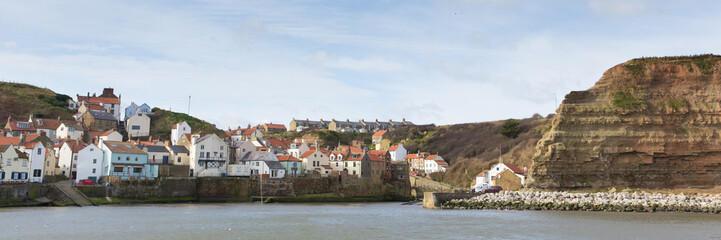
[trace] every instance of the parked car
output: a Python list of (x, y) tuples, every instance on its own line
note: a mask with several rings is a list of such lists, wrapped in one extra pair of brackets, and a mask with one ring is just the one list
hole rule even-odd
[(495, 186), (485, 189), (482, 190), (482, 193), (496, 193), (501, 191), (502, 189), (503, 188), (498, 186)]
[(415, 176), (420, 176), (420, 174), (414, 171), (412, 171), (411, 174)]
[(94, 184), (94, 180), (90, 179), (83, 179), (78, 182), (78, 185), (92, 185)]

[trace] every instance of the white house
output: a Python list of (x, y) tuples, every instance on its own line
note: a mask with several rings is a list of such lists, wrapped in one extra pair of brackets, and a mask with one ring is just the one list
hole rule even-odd
[(123, 141), (123, 137), (119, 132), (112, 130), (108, 130), (110, 131), (102, 132), (91, 132), (96, 141), (97, 144), (101, 141), (115, 141), (119, 142)]
[(525, 185), (525, 172), (513, 164), (501, 162), (493, 166), (488, 170), (483, 172), (476, 177), (476, 184), (474, 187), (476, 191), (480, 191), (486, 188), (493, 186), (493, 180), (500, 174), (505, 170), (508, 170), (512, 172), (521, 179), (521, 185)]
[(190, 134), (191, 132), (191, 127), (185, 122), (179, 122), (175, 124), (171, 130), (171, 145), (177, 145), (177, 143), (184, 134)]
[(78, 158), (77, 153), (85, 147), (78, 142), (70, 140), (71, 141), (65, 141), (59, 149), (58, 154), (58, 163), (60, 170), (60, 174), (64, 175), (71, 179), (76, 179), (77, 173), (77, 162)]
[(138, 111), (126, 120), (126, 130), (130, 138), (139, 137), (145, 137), (149, 136), (150, 128), (150, 117), (145, 112)]
[(56, 138), (56, 131), (59, 126), (61, 122), (59, 119), (50, 119), (34, 118), (33, 115), (30, 115), (29, 122), (31, 122), (34, 124), (37, 133), (44, 132), (45, 132), (47, 137), (52, 138), (50, 139)]
[(268, 164), (264, 163), (266, 161), (278, 161), (276, 155), (266, 151), (251, 151), (249, 152), (245, 152), (241, 154), (236, 156), (236, 163), (229, 165), (228, 170), (228, 176), (247, 177), (263, 173), (264, 174), (269, 174), (269, 170)]
[(429, 155), (424, 161), (424, 172), (427, 174), (437, 172), (445, 172), (448, 166), (448, 164), (441, 156), (437, 155)]
[(391, 157), (391, 161), (400, 161), (404, 159), (407, 155), (407, 151), (403, 146), (403, 144), (400, 144), (390, 147), (389, 152)]
[(256, 146), (250, 141), (242, 141), (240, 142), (234, 142), (234, 157), (233, 162), (236, 163), (248, 153), (256, 151)]
[(93, 144), (88, 144), (78, 152), (77, 154), (77, 173), (76, 182), (87, 179), (93, 180), (97, 182), (101, 178), (102, 172), (103, 162), (105, 158), (104, 153), (100, 148)]
[(306, 152), (310, 150), (309, 146), (305, 143), (292, 143), (287, 151), (288, 153), (288, 155), (298, 158)]
[(299, 157), (300, 160), (302, 160), (302, 172), (307, 174), (313, 171), (317, 171), (320, 173), (324, 172), (324, 166), (329, 166), (329, 158), (327, 155), (320, 151), (313, 150), (309, 150)]
[(8, 182), (27, 181), (29, 168), (28, 158), (27, 154), (16, 149), (14, 147), (11, 143), (8, 145), (0, 145), (0, 181), (4, 182)]
[(46, 156), (46, 148), (43, 143), (39, 142), (35, 142), (33, 143), (26, 143), (25, 145), (21, 146), (21, 150), (27, 154), (28, 154), (30, 165), (28, 172), (30, 175), (29, 182), (42, 182), (44, 175), (43, 173)]
[(165, 146), (149, 145), (136, 145), (148, 154), (148, 163), (151, 164), (163, 164), (165, 165), (172, 164), (170, 161), (170, 153), (166, 147)]
[(83, 135), (83, 131), (82, 126), (81, 126), (75, 121), (61, 121), (61, 122), (57, 129), (56, 130), (56, 137), (59, 138), (63, 139), (68, 138), (76, 140), (80, 140), (81, 139)]
[(209, 134), (201, 137), (198, 135), (193, 135), (191, 140), (190, 155), (190, 175), (193, 177), (200, 177), (221, 176), (226, 173), (226, 168), (229, 163), (229, 148), (228, 144), (215, 134)]

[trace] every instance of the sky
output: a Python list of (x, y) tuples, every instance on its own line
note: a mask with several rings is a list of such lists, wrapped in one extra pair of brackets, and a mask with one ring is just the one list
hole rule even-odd
[(554, 112), (567, 93), (590, 88), (608, 68), (631, 59), (646, 56), (668, 56), (721, 53), (720, 1), (647, 1), (643, 0), (525, 1), (518, 0), (372, 1), (228, 1), (210, 0), (188, 1), (37, 1), (0, 1), (0, 80), (32, 84), (67, 95), (101, 93), (104, 87), (114, 87), (124, 107), (133, 102), (190, 114), (215, 124), (222, 129), (273, 122), (287, 124), (294, 118), (381, 121), (406, 119), (415, 123), (440, 125), (531, 117), (535, 112), (544, 115)]

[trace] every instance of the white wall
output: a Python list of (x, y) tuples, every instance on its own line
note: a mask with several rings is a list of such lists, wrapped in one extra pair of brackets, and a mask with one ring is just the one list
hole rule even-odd
[[(149, 136), (150, 126), (150, 118), (145, 113), (139, 112), (127, 119), (126, 124), (126, 130), (128, 133), (129, 137), (144, 137)], [(140, 128), (133, 130), (134, 125)]]
[(81, 180), (88, 179), (91, 177), (95, 177), (96, 181), (99, 180), (102, 175), (103, 171), (102, 170), (103, 162), (105, 159), (104, 153), (101, 149), (94, 145), (90, 144), (81, 150), (77, 153), (78, 158), (77, 163), (77, 177), (76, 182)]

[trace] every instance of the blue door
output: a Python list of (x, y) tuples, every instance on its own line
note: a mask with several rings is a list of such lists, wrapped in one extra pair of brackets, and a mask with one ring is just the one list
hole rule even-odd
[(169, 164), (169, 156), (163, 156), (163, 164)]

